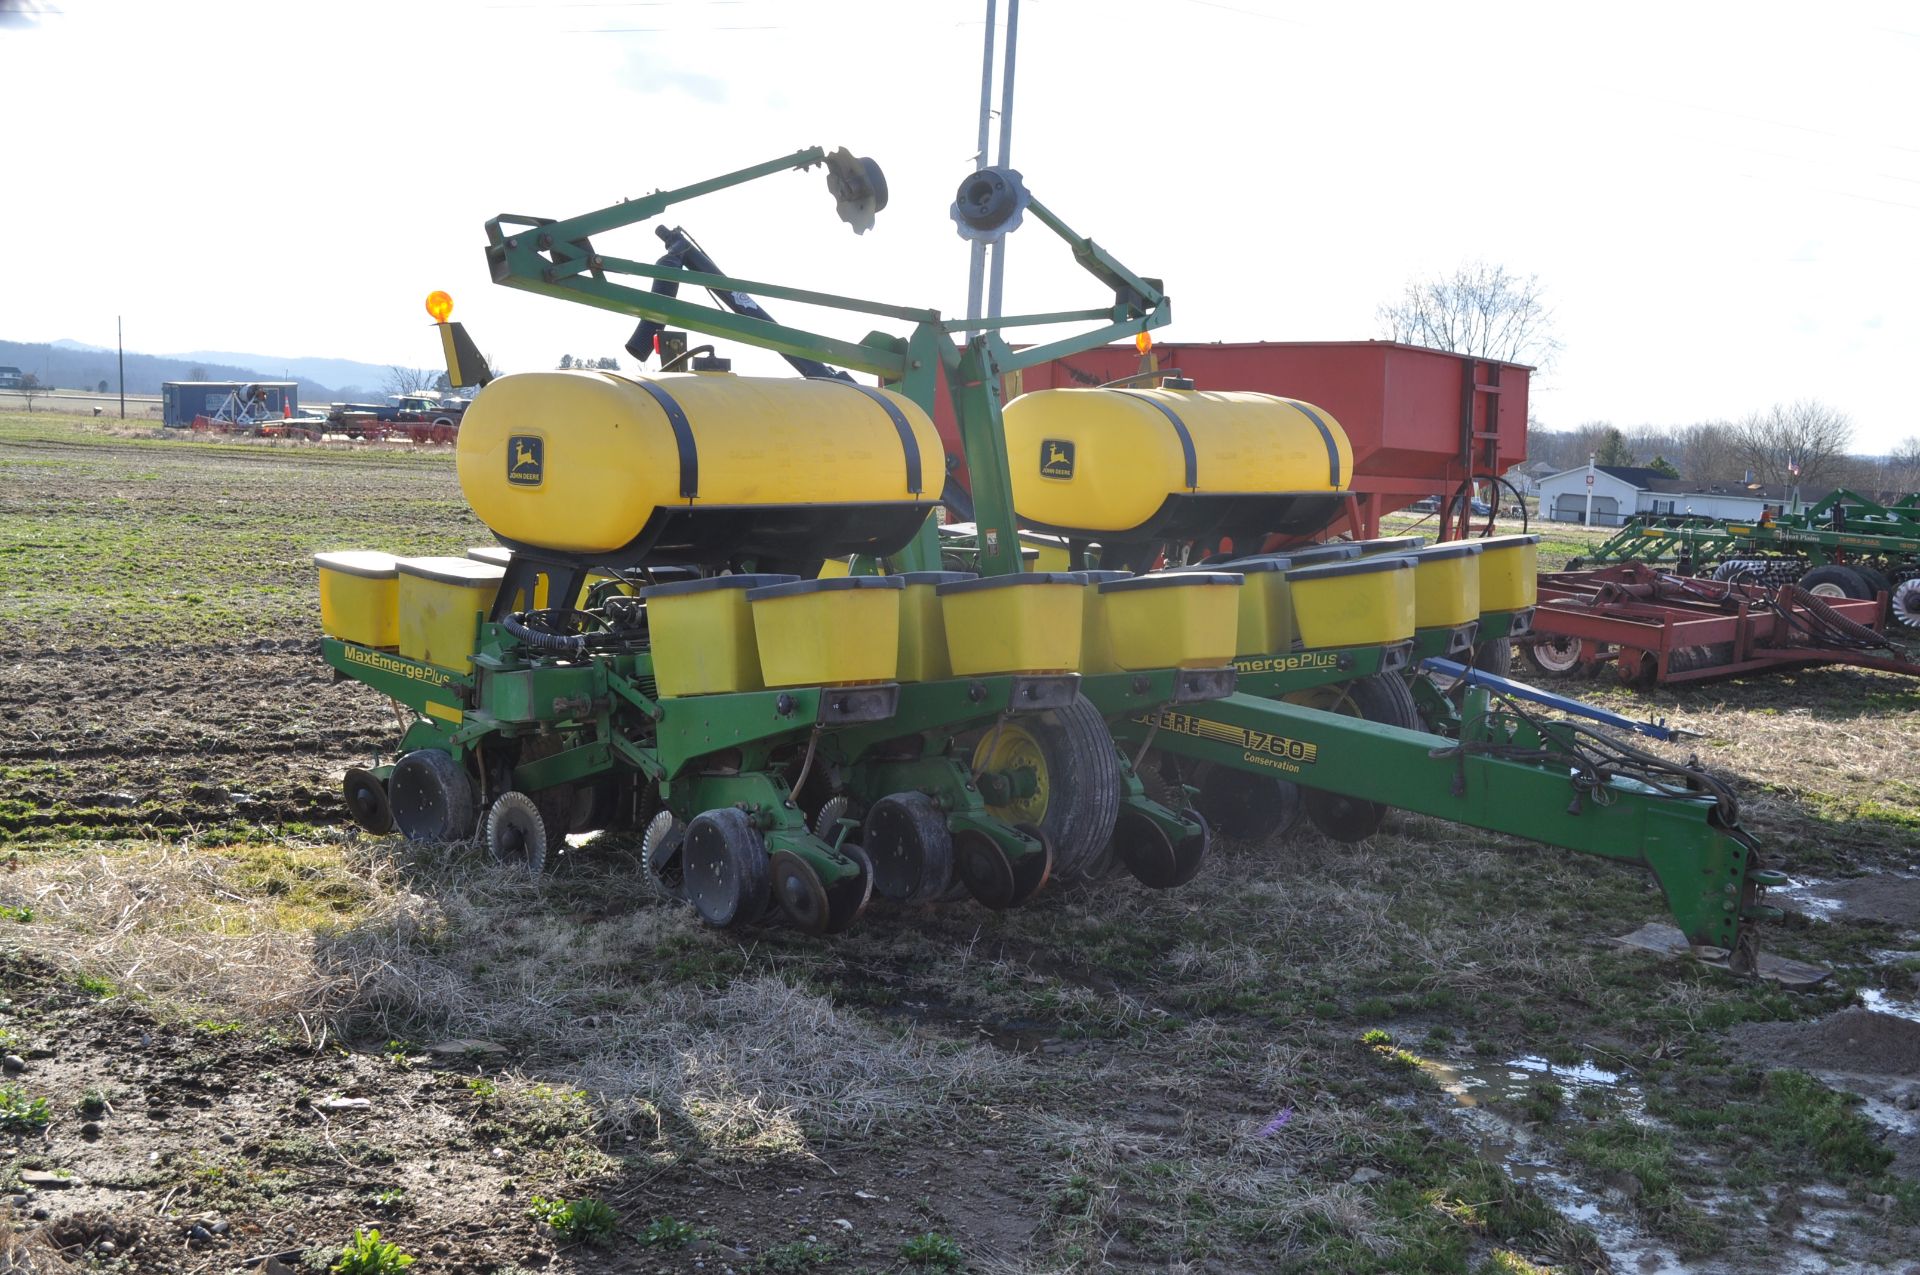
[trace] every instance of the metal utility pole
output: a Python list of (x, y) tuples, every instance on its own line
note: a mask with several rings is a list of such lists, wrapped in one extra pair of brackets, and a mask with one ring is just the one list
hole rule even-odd
[[(1010, 166), (1010, 154), (1019, 0), (1008, 0), (1008, 20), (1004, 70), (1002, 76), (1002, 99), (1000, 115), (1000, 132), (997, 165), (1003, 167)], [(1002, 311), (1002, 291), (1007, 237), (1002, 237), (994, 248), (987, 308), (988, 317), (999, 317)]]
[(124, 345), (122, 316), (116, 315), (116, 332), (118, 357), (119, 394), (120, 418), (124, 421), (126, 414), (125, 403), (124, 368)]
[[(986, 166), (988, 161), (995, 32), (996, 0), (987, 0), (977, 148), (975, 159), (976, 168)], [(980, 318), (984, 284), (987, 244), (976, 239), (971, 245), (968, 305), (967, 314), (969, 318)]]
[[(972, 244), (969, 281), (968, 318), (982, 318), (982, 296), (987, 254), (992, 251), (991, 282), (987, 289), (985, 315), (995, 318), (1001, 314), (1006, 240), (1004, 236), (991, 245), (978, 239)], [(1017, 38), (1019, 0), (1008, 0), (1007, 37), (1001, 86), (1000, 131), (995, 165), (1005, 167), (1010, 163), (1011, 123)], [(989, 162), (996, 10), (996, 0), (987, 0), (976, 166), (985, 168)]]

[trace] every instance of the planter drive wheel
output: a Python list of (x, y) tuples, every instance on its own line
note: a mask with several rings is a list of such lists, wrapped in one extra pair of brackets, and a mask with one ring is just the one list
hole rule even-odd
[[(1288, 702), (1409, 729), (1421, 729), (1417, 709), (1405, 684), (1395, 675), (1374, 675), (1349, 683), (1317, 688), (1286, 697)], [(1360, 841), (1377, 831), (1388, 808), (1383, 804), (1321, 790), (1306, 789), (1302, 796), (1307, 817), (1323, 834), (1336, 841), (1348, 843)]]
[(976, 774), (1002, 771), (1032, 789), (987, 810), (1007, 824), (1035, 824), (1053, 852), (1052, 870), (1065, 881), (1095, 873), (1111, 840), (1121, 795), (1121, 769), (1106, 722), (1087, 700), (1079, 696), (1067, 708), (1007, 719), (979, 736), (971, 763)]

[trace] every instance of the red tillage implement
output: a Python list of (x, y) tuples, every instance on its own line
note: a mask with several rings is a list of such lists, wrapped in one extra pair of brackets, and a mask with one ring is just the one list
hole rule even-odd
[(1621, 682), (1632, 685), (1683, 682), (1788, 667), (1837, 663), (1920, 676), (1920, 667), (1885, 635), (1886, 597), (1858, 600), (1818, 597), (1791, 583), (1778, 589), (1670, 575), (1639, 562), (1591, 571), (1543, 574), (1527, 653), (1538, 668), (1547, 673), (1597, 672), (1607, 665)]

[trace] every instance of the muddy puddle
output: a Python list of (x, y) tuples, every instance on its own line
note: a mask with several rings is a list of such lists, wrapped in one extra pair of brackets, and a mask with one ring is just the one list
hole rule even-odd
[(1920, 874), (1909, 872), (1888, 872), (1853, 878), (1792, 877), (1787, 885), (1769, 892), (1769, 899), (1815, 920), (1845, 920), (1879, 922), (1920, 933)]

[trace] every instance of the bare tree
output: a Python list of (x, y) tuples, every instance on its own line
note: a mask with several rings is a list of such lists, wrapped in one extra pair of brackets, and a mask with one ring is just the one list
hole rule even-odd
[(1500, 360), (1548, 367), (1562, 346), (1552, 333), (1552, 315), (1537, 275), (1522, 277), (1508, 273), (1504, 267), (1476, 261), (1461, 265), (1450, 276), (1410, 281), (1400, 302), (1379, 307), (1378, 316), (1392, 340)]
[(395, 365), (389, 367), (384, 382), (385, 391), (391, 395), (408, 395), (433, 388), (437, 372), (431, 369), (411, 368)]
[(1702, 422), (1679, 429), (1675, 438), (1678, 463), (1684, 477), (1695, 482), (1731, 481), (1742, 477), (1744, 465), (1743, 453), (1733, 427), (1725, 422)]
[(196, 365), (189, 368), (187, 379), (192, 382), (203, 382), (208, 379), (208, 375), (204, 367)]
[(1838, 481), (1852, 433), (1851, 421), (1843, 414), (1812, 399), (1788, 404), (1776, 404), (1765, 412), (1750, 415), (1736, 427), (1735, 433), (1741, 457), (1758, 482), (1791, 486), (1797, 484), (1809, 495), (1822, 495)]
[(33, 411), (33, 403), (36, 397), (45, 392), (45, 388), (39, 380), (36, 374), (30, 372), (22, 375), (19, 380), (16, 387), (17, 391), (25, 401), (25, 407), (28, 412)]
[(1888, 458), (1886, 468), (1887, 475), (1886, 486), (1890, 491), (1904, 493), (1920, 492), (1920, 435), (1908, 437), (1898, 444)]

